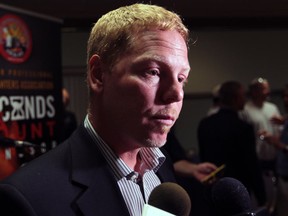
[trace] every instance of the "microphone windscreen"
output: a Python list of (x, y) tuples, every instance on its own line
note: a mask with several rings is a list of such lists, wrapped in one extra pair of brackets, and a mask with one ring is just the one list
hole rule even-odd
[(217, 214), (217, 215), (228, 216), (236, 215), (241, 213), (250, 211), (252, 206), (251, 203), (251, 199), (249, 193), (244, 185), (238, 180), (233, 178), (227, 177), (226, 177), (219, 180), (212, 186), (211, 193), (212, 202)]
[(179, 185), (175, 183), (170, 182), (166, 182), (161, 184), (154, 188), (150, 195), (148, 200), (148, 204), (165, 211), (175, 215), (187, 216), (190, 214), (191, 206), (191, 201), (189, 196), (187, 192)]

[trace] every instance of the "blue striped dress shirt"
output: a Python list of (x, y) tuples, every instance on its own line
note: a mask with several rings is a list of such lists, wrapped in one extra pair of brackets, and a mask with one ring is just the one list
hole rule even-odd
[(104, 156), (108, 163), (116, 179), (121, 192), (128, 209), (131, 216), (141, 216), (144, 204), (147, 203), (149, 196), (151, 192), (157, 185), (161, 184), (160, 180), (155, 173), (156, 173), (165, 160), (165, 157), (161, 151), (157, 148), (142, 148), (139, 153), (140, 157), (142, 161), (141, 170), (141, 174), (133, 170), (127, 166), (123, 160), (116, 155), (112, 150), (101, 138), (94, 129), (89, 120), (87, 115), (84, 121), (84, 125), (90, 135)]

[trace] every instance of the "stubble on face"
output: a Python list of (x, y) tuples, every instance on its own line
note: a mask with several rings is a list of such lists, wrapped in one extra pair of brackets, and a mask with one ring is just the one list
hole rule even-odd
[[(178, 109), (173, 108), (163, 108), (154, 113), (153, 112), (149, 114), (150, 118), (149, 121), (153, 122), (154, 123), (149, 126), (151, 126), (150, 131), (153, 131), (154, 135), (154, 139), (148, 138), (145, 145), (149, 147), (160, 147), (164, 145), (166, 143), (167, 135), (174, 124), (179, 115), (179, 111), (176, 110)], [(170, 123), (165, 122), (166, 120)], [(159, 137), (157, 138), (155, 140), (155, 137)]]
[[(147, 139), (146, 142), (146, 147), (156, 147), (160, 148), (160, 147), (164, 146), (167, 140), (167, 137), (164, 141), (164, 139), (155, 140), (157, 139), (151, 140), (153, 139)], [(160, 129), (162, 129), (163, 134), (166, 133), (166, 138), (168, 133), (169, 132), (171, 128), (172, 127), (164, 126)]]
[[(149, 147), (160, 147), (164, 146), (167, 140), (167, 135), (170, 131), (173, 125), (155, 125), (153, 129), (152, 127), (152, 131), (154, 131), (160, 136), (162, 136), (162, 138), (160, 139), (146, 139), (146, 144), (145, 142), (144, 146)], [(164, 135), (165, 137), (164, 139), (163, 137)]]

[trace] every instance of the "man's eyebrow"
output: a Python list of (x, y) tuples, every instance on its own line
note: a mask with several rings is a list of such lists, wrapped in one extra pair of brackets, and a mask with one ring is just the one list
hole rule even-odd
[[(149, 61), (157, 63), (162, 64), (168, 65), (168, 67), (173, 68), (173, 64), (169, 61), (167, 59), (165, 56), (159, 55), (153, 54), (155, 55), (145, 55), (140, 57), (136, 59), (135, 63), (144, 63)], [(186, 74), (188, 76), (191, 70), (191, 69), (190, 65), (186, 66), (188, 65), (181, 64), (183, 67), (183, 69), (181, 69), (181, 72)]]

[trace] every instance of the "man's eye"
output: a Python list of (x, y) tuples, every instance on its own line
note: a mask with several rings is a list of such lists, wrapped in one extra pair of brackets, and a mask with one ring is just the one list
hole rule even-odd
[(149, 70), (148, 73), (149, 74), (153, 76), (159, 75), (159, 71), (157, 70)]
[(178, 79), (179, 83), (185, 83), (186, 82), (186, 78), (184, 77), (179, 77)]
[(185, 79), (183, 77), (179, 77), (178, 79), (179, 83), (185, 82), (184, 81)]
[(186, 77), (179, 77), (178, 80), (178, 82), (183, 84), (184, 87), (186, 85), (188, 81)]

